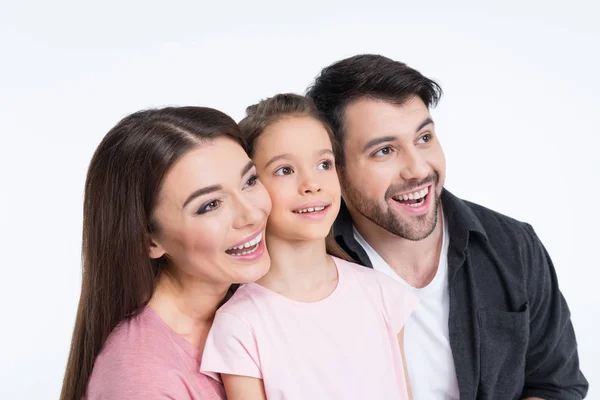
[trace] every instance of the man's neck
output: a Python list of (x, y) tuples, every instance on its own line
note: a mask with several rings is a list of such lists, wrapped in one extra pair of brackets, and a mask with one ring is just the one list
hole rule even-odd
[(443, 216), (440, 202), (436, 226), (433, 232), (427, 237), (419, 241), (412, 241), (393, 234), (360, 215), (353, 210), (349, 209), (355, 228), (365, 240), (379, 255), (402, 279), (415, 288), (422, 288), (428, 285), (435, 276), (439, 265), (443, 236)]

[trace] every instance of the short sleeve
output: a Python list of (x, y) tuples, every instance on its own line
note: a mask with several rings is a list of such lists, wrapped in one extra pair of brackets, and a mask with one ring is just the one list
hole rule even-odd
[[(124, 399), (133, 400), (160, 400), (191, 399), (190, 393), (184, 378), (177, 371), (163, 369), (156, 367), (162, 360), (149, 357), (140, 358), (136, 357), (126, 358), (121, 360), (114, 358), (106, 360), (101, 359), (96, 362), (84, 396), (84, 400), (120, 400)], [(130, 363), (134, 358), (138, 364)]]
[(377, 272), (379, 284), (381, 289), (382, 298), (385, 314), (388, 322), (395, 332), (399, 333), (402, 329), (410, 316), (417, 307), (420, 301), (418, 297), (407, 288), (392, 278), (382, 273)]
[(206, 373), (218, 373), (252, 377), (262, 379), (257, 347), (255, 338), (250, 329), (249, 325), (239, 317), (228, 313), (218, 312), (215, 317), (214, 321), (208, 336), (202, 357), (201, 368), (201, 372)]

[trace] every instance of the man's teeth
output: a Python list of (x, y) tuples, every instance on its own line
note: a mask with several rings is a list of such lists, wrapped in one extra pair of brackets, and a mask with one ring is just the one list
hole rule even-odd
[(427, 187), (423, 189), (422, 190), (407, 194), (399, 195), (393, 197), (394, 199), (399, 201), (404, 200), (404, 201), (409, 200), (418, 200), (424, 198), (428, 193), (428, 187)]
[[(252, 247), (259, 243), (262, 239), (263, 235), (262, 231), (261, 233), (256, 236), (256, 237), (245, 243), (241, 245), (230, 248), (228, 251), (237, 250), (241, 250), (243, 249)], [(252, 253), (255, 249), (251, 250), (253, 251), (246, 252), (242, 252), (242, 254)]]
[(325, 206), (318, 206), (316, 207), (312, 207), (304, 209), (298, 210), (293, 211), (293, 212), (301, 214), (301, 213), (312, 212), (316, 212), (321, 211), (325, 209)]

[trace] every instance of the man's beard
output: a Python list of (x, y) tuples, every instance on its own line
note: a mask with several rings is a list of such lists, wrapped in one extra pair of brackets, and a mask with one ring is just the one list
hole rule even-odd
[[(345, 195), (346, 202), (363, 216), (384, 229), (395, 235), (411, 241), (417, 241), (425, 239), (435, 230), (437, 223), (439, 205), (441, 196), (434, 192), (439, 182), (439, 176), (435, 171), (424, 179), (420, 181), (412, 180), (407, 182), (400, 186), (392, 186), (387, 189), (385, 196), (385, 208), (380, 206), (378, 202), (373, 199), (366, 197), (358, 188), (351, 185), (342, 171), (341, 176), (342, 185)], [(404, 219), (390, 208), (386, 201), (393, 195), (400, 192), (408, 192), (412, 189), (429, 184), (434, 184), (433, 188), (428, 194), (428, 196), (434, 196), (434, 199), (429, 199), (433, 211), (429, 211), (427, 214), (413, 217), (409, 219)]]

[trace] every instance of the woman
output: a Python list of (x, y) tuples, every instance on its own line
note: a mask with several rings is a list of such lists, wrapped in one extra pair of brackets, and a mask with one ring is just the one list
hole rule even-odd
[(270, 262), (264, 243), (263, 232), (271, 206), (269, 195), (257, 179), (255, 167), (241, 147), (239, 128), (231, 118), (213, 108), (181, 107), (138, 112), (123, 119), (106, 135), (93, 156), (85, 185), (83, 240), (83, 277), (82, 290), (61, 399), (151, 399), (155, 398), (192, 399), (225, 399), (225, 393), (220, 382), (199, 372), (202, 349), (217, 309), (224, 301), (233, 284), (255, 281), (267, 272)]

